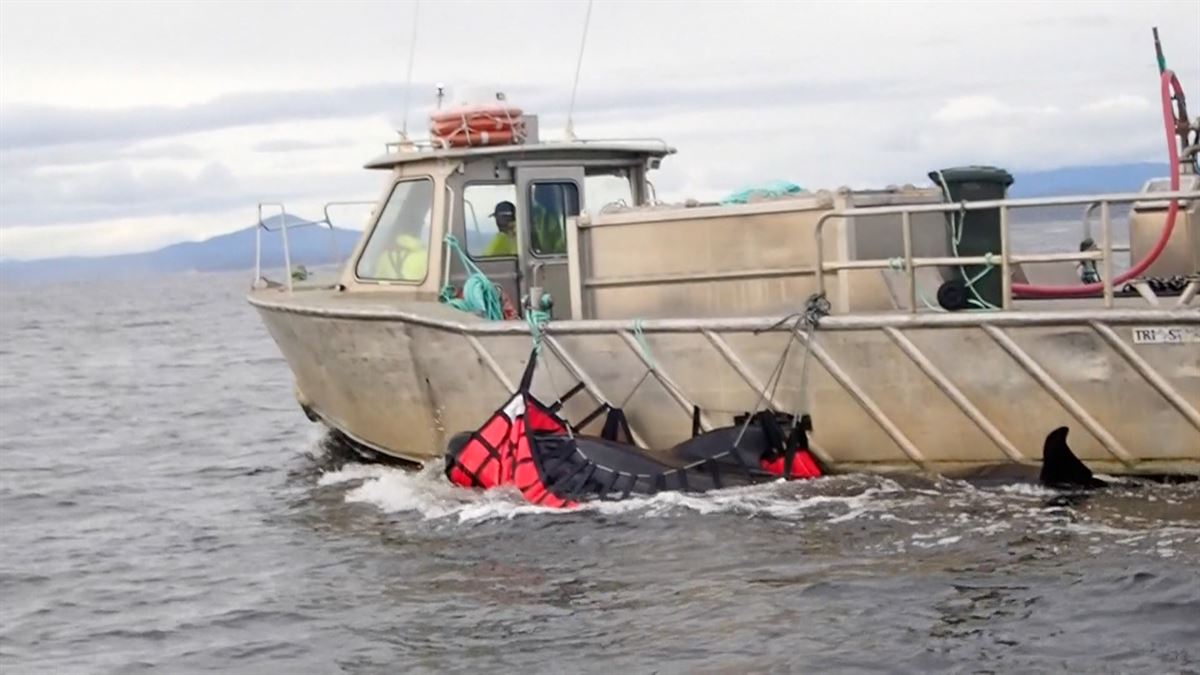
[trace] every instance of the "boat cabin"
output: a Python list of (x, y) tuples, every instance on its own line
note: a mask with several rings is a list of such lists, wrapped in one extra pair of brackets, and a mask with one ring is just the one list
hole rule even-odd
[(554, 299), (556, 314), (569, 312), (568, 261), (568, 220), (609, 208), (638, 206), (652, 202), (653, 188), (646, 175), (674, 150), (661, 141), (640, 142), (548, 143), (441, 149), (416, 146), (389, 146), (390, 152), (369, 162), (366, 168), (391, 170), (393, 178), (376, 208), (373, 220), (343, 271), (342, 284), (348, 292), (399, 291), (434, 300), (448, 283), (460, 289), (472, 271), (464, 265), (464, 258), (500, 287), (515, 305), (533, 289), (542, 289)]
[[(815, 226), (821, 216), (836, 208), (936, 203), (943, 199), (940, 190), (908, 187), (873, 191), (805, 192), (743, 204), (696, 203), (666, 204), (659, 202), (650, 175), (674, 149), (659, 140), (541, 142), (528, 138), (524, 144), (442, 148), (413, 144), (391, 144), (387, 153), (367, 163), (366, 168), (391, 171), (392, 176), (364, 235), (343, 270), (340, 287), (350, 293), (395, 293), (413, 299), (436, 300), (447, 286), (461, 294), (468, 277), (477, 270), (503, 289), (506, 302), (523, 314), (526, 299), (549, 296), (554, 319), (749, 316), (794, 309), (796, 301), (815, 291)], [(827, 260), (899, 256), (903, 248), (898, 214), (843, 219), (830, 225), (824, 253)], [(831, 300), (838, 309), (894, 309), (897, 303), (897, 284), (879, 269), (830, 272)], [(948, 255), (942, 226), (914, 229), (914, 254)], [(942, 223), (941, 213), (914, 216), (914, 222)]]

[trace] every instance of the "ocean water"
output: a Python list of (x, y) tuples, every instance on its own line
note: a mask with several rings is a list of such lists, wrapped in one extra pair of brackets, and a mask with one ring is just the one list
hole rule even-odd
[(479, 494), (448, 487), (436, 466), (417, 472), (359, 462), (330, 443), (293, 403), (289, 370), (244, 297), (247, 274), (0, 288), (0, 673), (23, 673), (770, 672), (1200, 672), (1200, 484), (1128, 486), (1069, 502), (1033, 485), (978, 487), (963, 482), (848, 476), (691, 496), (665, 495), (559, 513), (526, 506), (512, 493)]

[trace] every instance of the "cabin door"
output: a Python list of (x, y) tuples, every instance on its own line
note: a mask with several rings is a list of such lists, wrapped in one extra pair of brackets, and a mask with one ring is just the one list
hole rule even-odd
[(521, 261), (524, 273), (522, 293), (538, 292), (549, 293), (553, 301), (552, 318), (567, 319), (571, 316), (566, 227), (568, 218), (579, 215), (583, 207), (584, 189), (584, 173), (581, 167), (527, 167), (517, 166), (518, 216), (520, 228)]

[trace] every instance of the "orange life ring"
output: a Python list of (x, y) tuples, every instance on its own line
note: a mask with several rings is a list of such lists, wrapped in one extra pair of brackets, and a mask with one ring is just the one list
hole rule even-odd
[(433, 141), (446, 147), (468, 147), (513, 144), (515, 136), (513, 130), (472, 132), (471, 130), (461, 128), (447, 135), (433, 135)]
[(463, 107), (434, 111), (430, 116), (430, 131), (435, 141), (442, 143), (445, 147), (465, 147), (481, 145), (493, 145), (510, 144), (520, 139), (523, 134), (522, 112), (519, 108), (495, 104), (495, 105)]
[(435, 122), (461, 120), (465, 117), (488, 116), (500, 119), (518, 120), (523, 113), (521, 109), (516, 107), (493, 104), (494, 105), (464, 106), (433, 111), (430, 115), (430, 119)]

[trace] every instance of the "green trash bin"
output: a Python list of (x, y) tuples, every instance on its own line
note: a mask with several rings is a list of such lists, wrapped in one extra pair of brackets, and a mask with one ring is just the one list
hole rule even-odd
[[(948, 192), (950, 201), (983, 201), (1004, 199), (1013, 180), (1013, 176), (1001, 168), (986, 166), (964, 166), (930, 172), (929, 176), (935, 185)], [(978, 306), (970, 302), (978, 296), (984, 301), (998, 307), (1002, 305), (1002, 286), (1001, 271), (998, 265), (985, 273), (987, 265), (967, 265), (939, 290), (939, 303), (947, 309), (955, 310)], [(957, 256), (981, 256), (988, 253), (999, 256), (1001, 250), (1000, 209), (947, 213), (947, 234), (950, 239), (951, 250), (955, 250), (953, 222), (961, 220), (961, 233), (957, 248)], [(964, 282), (983, 274), (971, 284), (974, 293)]]

